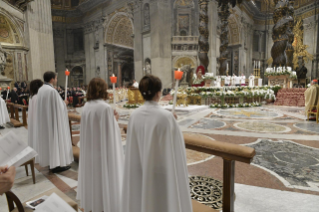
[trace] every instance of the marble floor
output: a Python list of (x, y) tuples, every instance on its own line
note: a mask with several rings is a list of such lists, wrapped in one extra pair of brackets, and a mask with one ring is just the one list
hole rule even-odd
[[(182, 108), (177, 108), (178, 122), (182, 131), (205, 134), (214, 140), (248, 146), (255, 148), (256, 154), (251, 165), (237, 162), (235, 170), (235, 191), (236, 195), (235, 206), (235, 212), (268, 212), (281, 211), (298, 212), (302, 211), (313, 212), (319, 212), (319, 124), (305, 121), (304, 108), (292, 107), (264, 106), (257, 108), (211, 109), (206, 107)], [(47, 167), (36, 166), (36, 184), (33, 185), (31, 176), (27, 177), (23, 166), (17, 169), (16, 181), (13, 190), (20, 199), (24, 201), (54, 187), (58, 188), (75, 201), (78, 177), (77, 173), (78, 164), (74, 161), (71, 170), (57, 174), (50, 173)], [(206, 154), (186, 149), (188, 167), (190, 176), (207, 176), (222, 181), (223, 167), (222, 159), (213, 155)], [(126, 109), (118, 104), (117, 109), (120, 114), (120, 127), (126, 126), (133, 109)], [(27, 128), (12, 128), (8, 126), (5, 130), (0, 130), (0, 137), (12, 130), (17, 133), (27, 143)], [(73, 123), (72, 128), (74, 142), (80, 147), (79, 123)], [(5, 197), (0, 195), (0, 211), (8, 211)], [(126, 135), (122, 130), (123, 147), (125, 148)], [(81, 107), (71, 111), (81, 115)], [(160, 102), (169, 109), (167, 102)]]

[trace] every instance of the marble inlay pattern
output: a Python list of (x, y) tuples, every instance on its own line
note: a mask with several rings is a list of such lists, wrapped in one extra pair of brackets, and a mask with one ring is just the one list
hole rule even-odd
[(285, 186), (290, 187), (307, 190), (319, 191), (319, 149), (315, 148), (308, 147), (297, 143), (289, 141), (274, 141), (263, 139), (251, 144), (246, 144), (256, 150), (256, 155), (253, 160), (253, 164), (255, 164), (261, 167), (269, 170), (281, 180), (285, 185)]
[(227, 125), (226, 124), (226, 123), (221, 121), (205, 118), (206, 119), (201, 119), (201, 120), (190, 127), (191, 128), (195, 128), (208, 129), (212, 129), (221, 128)]
[(213, 178), (209, 177), (195, 176), (193, 176), (189, 178), (190, 181), (189, 186), (190, 184), (191, 198), (214, 209), (219, 210), (223, 209), (222, 208), (222, 196), (223, 186), (222, 182)]
[(319, 133), (319, 124), (318, 124), (315, 122), (301, 122), (303, 123), (298, 123), (294, 124), (294, 128), (295, 126), (296, 128), (304, 130), (309, 131), (316, 133)]
[(249, 121), (247, 122), (243, 122), (234, 124), (234, 126), (240, 129), (245, 130), (259, 132), (265, 133), (263, 132), (271, 132), (282, 133), (291, 131), (291, 129), (285, 126), (277, 124), (266, 122), (255, 121), (249, 122)]
[(266, 110), (262, 108), (240, 108), (237, 108), (233, 109), (222, 109), (215, 111), (214, 110), (214, 114), (228, 117), (238, 118), (242, 118), (247, 119), (247, 118), (258, 119), (270, 119), (283, 116), (283, 114), (271, 111)]

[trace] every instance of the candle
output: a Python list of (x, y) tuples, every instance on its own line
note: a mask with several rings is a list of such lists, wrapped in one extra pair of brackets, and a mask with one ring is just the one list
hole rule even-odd
[(6, 101), (8, 99), (9, 91), (10, 91), (10, 87), (8, 85), (7, 90), (7, 94)]
[(260, 60), (259, 63), (259, 70), (261, 66), (260, 65)]
[(227, 61), (227, 66), (226, 71), (228, 71), (228, 63)]
[(65, 102), (67, 99), (67, 91), (68, 81), (68, 77), (70, 74), (70, 73), (67, 68), (65, 71), (66, 78), (65, 85)]
[(172, 113), (175, 113), (176, 102), (177, 96), (177, 92), (179, 81), (180, 80), (182, 79), (183, 73), (184, 72), (180, 71), (180, 67), (176, 72), (175, 70), (175, 74), (174, 74), (176, 82), (175, 85), (175, 90), (173, 102), (173, 106)]
[(254, 60), (254, 70), (256, 66), (255, 62), (256, 64), (256, 61)]
[(115, 85), (117, 82), (117, 78), (113, 73), (112, 76), (110, 78), (111, 82), (113, 85), (113, 104), (115, 105), (116, 102), (115, 97)]

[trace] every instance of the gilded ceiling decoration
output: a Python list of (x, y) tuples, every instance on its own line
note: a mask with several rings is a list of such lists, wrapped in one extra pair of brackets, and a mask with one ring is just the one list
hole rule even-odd
[(189, 6), (193, 5), (193, 0), (176, 0), (176, 3), (175, 4), (179, 6)]
[(4, 15), (0, 14), (0, 41), (1, 43), (16, 44), (20, 44), (20, 39), (18, 34), (17, 31), (13, 25)]
[(123, 15), (116, 15), (116, 17), (112, 20), (107, 29), (106, 43), (111, 44), (117, 45), (125, 47), (133, 48), (133, 37), (132, 39), (133, 31), (133, 27), (131, 21), (127, 16)]

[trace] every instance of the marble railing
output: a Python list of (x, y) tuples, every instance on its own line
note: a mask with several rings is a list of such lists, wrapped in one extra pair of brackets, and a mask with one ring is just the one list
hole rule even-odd
[(199, 40), (198, 36), (175, 36), (173, 37), (172, 38), (172, 44), (198, 44), (198, 38)]

